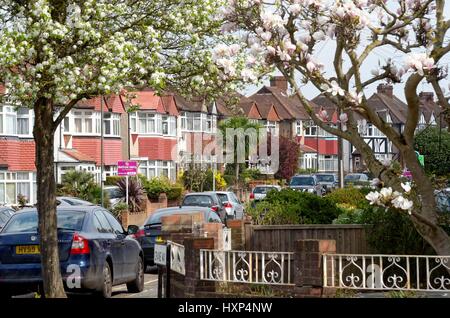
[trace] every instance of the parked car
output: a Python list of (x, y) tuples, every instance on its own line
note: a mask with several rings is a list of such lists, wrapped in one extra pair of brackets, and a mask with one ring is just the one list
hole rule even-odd
[(350, 173), (345, 176), (344, 181), (344, 186), (353, 186), (359, 188), (365, 186), (370, 186), (370, 179), (368, 175), (364, 173)]
[(214, 193), (218, 196), (222, 203), (224, 208), (225, 208), (227, 219), (242, 219), (244, 214), (244, 207), (240, 201), (237, 197), (234, 192), (228, 191), (215, 191), (217, 192), (212, 192)]
[(216, 193), (212, 192), (197, 192), (191, 193), (185, 195), (182, 202), (180, 206), (182, 207), (187, 206), (203, 207), (207, 207), (211, 209), (218, 214), (222, 221), (225, 221), (226, 212), (225, 208), (222, 202)]
[(106, 186), (105, 185), (104, 190), (108, 195), (110, 203), (111, 208), (115, 208), (113, 207), (122, 201), (122, 194), (119, 187), (117, 186)]
[[(126, 232), (118, 221), (105, 209), (97, 206), (85, 206), (67, 207), (58, 206), (57, 212), (59, 252), (61, 273), (67, 290), (71, 292), (92, 291), (103, 297), (111, 297), (112, 286), (126, 283), (129, 292), (142, 292), (144, 285), (144, 269), (143, 252), (138, 242), (129, 235), (137, 232), (139, 228), (131, 224)], [(35, 290), (42, 283), (38, 225), (38, 215), (36, 209), (29, 209), (15, 213), (6, 224), (0, 234), (0, 293), (4, 296)], [(68, 288), (67, 283), (68, 278), (73, 279), (74, 266), (79, 269), (80, 288)]]
[(159, 209), (154, 212), (144, 223), (139, 232), (135, 234), (135, 237), (142, 247), (144, 254), (145, 267), (154, 265), (154, 247), (156, 242), (162, 242), (161, 233), (161, 217), (177, 214), (192, 214), (202, 212), (204, 215), (204, 219), (206, 223), (222, 223), (222, 221), (218, 215), (210, 207), (194, 207), (186, 206), (184, 207), (175, 207)]
[(9, 219), (10, 217), (14, 215), (15, 211), (12, 209), (8, 207), (0, 207), (0, 231)]
[(318, 182), (323, 188), (326, 192), (330, 192), (338, 187), (338, 179), (337, 175), (334, 174), (320, 173), (315, 174), (315, 175)]
[(56, 198), (57, 204), (59, 206), (94, 206), (96, 205), (91, 202), (87, 201), (74, 197), (60, 196)]
[(442, 213), (449, 213), (450, 211), (450, 186), (449, 188), (445, 188), (440, 190), (435, 190), (434, 192), (438, 211)]
[(317, 195), (321, 196), (324, 194), (324, 190), (322, 185), (320, 185), (315, 175), (298, 175), (293, 177), (292, 176), (289, 186), (291, 189), (299, 191), (313, 193)]
[(271, 191), (271, 190), (280, 191), (281, 189), (281, 187), (277, 185), (258, 185), (253, 188), (251, 193), (250, 194), (250, 199), (257, 201), (263, 200), (266, 197), (267, 193)]

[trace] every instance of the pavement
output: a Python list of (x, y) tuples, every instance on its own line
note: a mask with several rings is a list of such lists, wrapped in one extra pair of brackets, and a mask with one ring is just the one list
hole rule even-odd
[[(126, 284), (118, 285), (113, 287), (112, 294), (112, 298), (157, 298), (158, 276), (156, 272), (156, 268), (149, 268), (144, 276), (144, 290), (140, 293), (128, 293), (127, 289)], [(35, 298), (34, 293), (29, 293), (27, 294), (14, 296), (13, 298)], [(68, 294), (69, 298), (71, 297), (75, 298), (82, 297), (89, 297), (91, 294)]]

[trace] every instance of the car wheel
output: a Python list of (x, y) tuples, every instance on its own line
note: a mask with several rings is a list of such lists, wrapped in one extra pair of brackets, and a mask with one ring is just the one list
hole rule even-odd
[(132, 282), (127, 283), (127, 289), (129, 293), (138, 293), (143, 291), (144, 287), (144, 268), (143, 261), (141, 257), (140, 256), (138, 262), (137, 267), (137, 271), (135, 280), (131, 281)]
[(112, 279), (112, 275), (111, 271), (110, 266), (106, 261), (103, 270), (103, 280), (102, 284), (101, 289), (98, 293), (98, 296), (105, 298), (110, 298), (112, 294), (112, 283), (113, 283)]

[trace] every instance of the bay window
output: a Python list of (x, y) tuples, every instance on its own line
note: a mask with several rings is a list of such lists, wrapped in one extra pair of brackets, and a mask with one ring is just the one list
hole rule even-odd
[(87, 134), (96, 134), (100, 133), (100, 113), (91, 111), (82, 111), (78, 110), (73, 112), (74, 133)]
[(198, 132), (214, 132), (216, 127), (216, 119), (214, 115), (196, 112), (195, 113), (189, 112), (181, 112), (181, 128), (183, 131)]
[(136, 112), (131, 114), (130, 115), (130, 129), (131, 133), (150, 134), (160, 134), (168, 136), (176, 136), (176, 119), (174, 116), (164, 115), (156, 113), (150, 112)]
[(160, 177), (165, 177), (174, 181), (176, 177), (175, 164), (173, 161), (151, 160), (148, 161), (144, 161), (140, 162), (139, 169), (139, 173), (144, 174), (147, 178)]
[(25, 196), (29, 203), (34, 203), (36, 200), (36, 178), (35, 173), (31, 172), (0, 172), (0, 203), (7, 204), (17, 204), (17, 199), (19, 195)]

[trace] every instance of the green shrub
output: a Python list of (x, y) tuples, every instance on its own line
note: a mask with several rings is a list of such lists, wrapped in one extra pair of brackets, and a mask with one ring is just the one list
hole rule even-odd
[(107, 176), (105, 181), (104, 184), (104, 185), (111, 186), (116, 186), (117, 184), (123, 177), (119, 176)]
[(253, 213), (256, 217), (260, 217), (262, 224), (286, 224), (282, 222), (288, 222), (287, 224), (331, 224), (333, 220), (337, 218), (341, 211), (331, 200), (325, 197), (320, 197), (310, 193), (295, 191), (291, 189), (284, 189), (280, 191), (270, 191), (267, 195), (264, 201), (257, 204), (249, 209), (248, 212), (251, 216)]
[(168, 200), (176, 200), (180, 199), (183, 193), (184, 188), (181, 186), (173, 185), (175, 186), (171, 186), (167, 192), (167, 196)]
[(433, 250), (425, 240), (420, 235), (415, 228), (410, 218), (406, 213), (391, 209), (386, 209), (379, 207), (370, 206), (363, 210), (357, 220), (357, 223), (370, 225), (367, 231), (367, 240), (369, 245), (374, 249), (376, 253), (387, 254), (433, 254)]
[(160, 194), (163, 193), (169, 194), (168, 193), (171, 187), (171, 183), (170, 183), (169, 179), (168, 179), (164, 177), (155, 177), (145, 181), (144, 187), (147, 193), (147, 196), (151, 199), (156, 200), (158, 199)]
[(348, 208), (351, 209), (351, 207), (358, 208), (366, 208), (369, 204), (363, 193), (360, 189), (352, 187), (346, 188), (340, 188), (333, 191), (325, 196), (329, 199), (336, 204), (343, 204), (348, 205)]
[(291, 209), (285, 209), (279, 205), (274, 205), (266, 201), (262, 201), (254, 206), (254, 207), (247, 210), (247, 214), (251, 216), (254, 224), (261, 225), (268, 225), (291, 224), (300, 224), (300, 219), (298, 215), (295, 210)]

